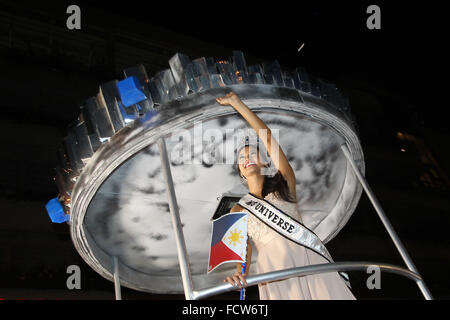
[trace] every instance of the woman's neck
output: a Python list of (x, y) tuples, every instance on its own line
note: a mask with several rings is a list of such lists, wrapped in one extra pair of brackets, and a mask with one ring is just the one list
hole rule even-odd
[(249, 192), (258, 197), (263, 198), (262, 194), (264, 181), (264, 176), (259, 175), (255, 175), (250, 177), (249, 177), (247, 181), (248, 183)]

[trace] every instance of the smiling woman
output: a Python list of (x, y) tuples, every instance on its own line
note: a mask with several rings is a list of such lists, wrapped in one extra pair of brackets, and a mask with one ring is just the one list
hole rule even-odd
[[(258, 252), (256, 263), (257, 273), (262, 273), (308, 265), (331, 262), (331, 257), (317, 236), (310, 230), (302, 230), (301, 215), (296, 203), (296, 181), (295, 174), (283, 151), (265, 123), (242, 102), (234, 92), (230, 92), (224, 97), (215, 99), (222, 105), (229, 105), (242, 115), (256, 132), (266, 148), (277, 170), (275, 177), (268, 177), (262, 173), (267, 165), (260, 160), (259, 144), (251, 146), (247, 137), (244, 147), (237, 151), (237, 166), (239, 174), (247, 183), (251, 201), (244, 200), (246, 205), (242, 202), (244, 197), (232, 208), (231, 212), (249, 211), (247, 252), (245, 270), (241, 270), (241, 263), (236, 264), (237, 271), (231, 276), (226, 277), (224, 281), (241, 288), (247, 284), (245, 278), (248, 274), (252, 255), (252, 241)], [(279, 300), (294, 299), (306, 300), (327, 299), (354, 300), (355, 298), (345, 282), (337, 272), (318, 275), (314, 275), (258, 284), (260, 300), (273, 299)], [(303, 231), (310, 234), (307, 241), (294, 241), (299, 239), (287, 237), (286, 233), (296, 234)], [(265, 216), (270, 217), (268, 221), (253, 211), (251, 205), (257, 203), (254, 209)], [(314, 237), (319, 245), (320, 249), (311, 245)], [(287, 233), (282, 232), (287, 229)]]
[[(248, 182), (247, 177), (255, 176), (259, 172), (264, 172), (264, 169), (269, 169), (270, 163), (262, 158), (264, 158), (263, 153), (260, 152), (259, 143), (255, 146), (249, 145), (244, 146), (238, 150), (238, 159), (235, 167), (238, 174), (243, 180), (246, 185)], [(286, 201), (291, 202), (296, 202), (296, 194), (294, 189), (294, 193), (290, 190), (286, 180), (279, 170), (273, 175), (266, 175), (263, 184), (262, 195), (263, 197), (272, 192), (277, 194)]]

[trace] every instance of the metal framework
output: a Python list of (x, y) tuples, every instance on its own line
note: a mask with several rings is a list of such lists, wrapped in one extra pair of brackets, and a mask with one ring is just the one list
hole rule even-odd
[[(403, 276), (415, 281), (426, 300), (432, 300), (433, 298), (426, 285), (380, 205), (374, 194), (354, 162), (347, 146), (342, 144), (341, 149), (349, 162), (370, 200), (383, 224), (395, 245), (407, 267), (407, 269), (398, 266), (387, 264), (368, 262), (346, 262), (319, 264), (287, 269), (250, 276), (246, 278), (249, 287), (264, 282), (280, 280), (296, 277), (329, 272), (360, 270), (364, 270), (372, 266), (378, 267), (382, 271), (393, 273)], [(192, 278), (189, 266), (189, 262), (180, 219), (166, 147), (164, 139), (160, 138), (158, 143), (164, 176), (168, 193), (169, 205), (177, 248), (178, 257), (186, 300), (194, 300), (201, 299), (231, 291), (236, 290), (231, 284), (227, 283), (204, 289), (197, 291), (193, 290)], [(117, 301), (121, 299), (118, 269), (118, 262), (116, 257), (114, 257), (114, 281), (116, 297)]]

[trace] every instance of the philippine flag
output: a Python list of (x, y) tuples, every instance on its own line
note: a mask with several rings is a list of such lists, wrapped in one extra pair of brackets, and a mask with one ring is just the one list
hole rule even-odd
[(224, 215), (213, 221), (213, 227), (209, 260), (208, 274), (223, 263), (234, 262), (246, 262), (247, 228), (248, 217), (246, 212), (236, 212)]

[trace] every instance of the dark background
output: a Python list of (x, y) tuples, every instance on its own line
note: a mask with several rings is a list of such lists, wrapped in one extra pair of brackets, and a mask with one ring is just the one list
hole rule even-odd
[[(253, 3), (233, 2), (179, 4), (175, 2), (154, 6), (136, 1), (117, 2), (67, 1), (17, 1), (0, 1), (0, 64), (1, 68), (0, 133), (2, 152), (0, 163), (0, 299), (114, 299), (113, 284), (98, 275), (84, 263), (72, 245), (67, 224), (52, 224), (44, 207), (48, 200), (57, 196), (58, 191), (52, 179), (57, 147), (65, 135), (67, 125), (78, 116), (80, 103), (97, 93), (99, 84), (115, 79), (122, 79), (121, 69), (143, 63), (150, 75), (169, 67), (168, 59), (177, 52), (185, 53), (193, 59), (204, 56), (228, 59), (234, 49), (243, 51), (249, 64), (277, 59), (283, 67), (305, 67), (308, 72), (334, 83), (348, 98), (357, 122), (366, 163), (366, 178), (435, 298), (448, 299), (450, 256), (448, 246), (450, 171), (448, 115), (446, 68), (448, 33), (445, 29), (445, 10), (436, 2), (344, 2), (257, 2)], [(345, 228), (327, 246), (336, 261), (374, 261), (404, 265), (365, 194), (363, 194), (356, 210)], [(367, 290), (365, 272), (349, 272), (357, 299), (422, 299), (420, 291), (413, 282), (399, 276), (382, 273), (381, 290)], [(66, 267), (79, 264), (82, 274), (82, 290), (66, 289)], [(381, 7), (381, 30), (368, 30), (366, 7), (375, 3)], [(81, 7), (81, 30), (68, 30), (66, 9), (72, 3)], [(152, 295), (122, 288), (123, 299), (183, 299), (184, 296)], [(257, 299), (257, 288), (249, 288), (248, 299)], [(237, 292), (214, 298), (239, 299)], [(409, 135), (409, 140), (399, 139), (398, 132)]]

